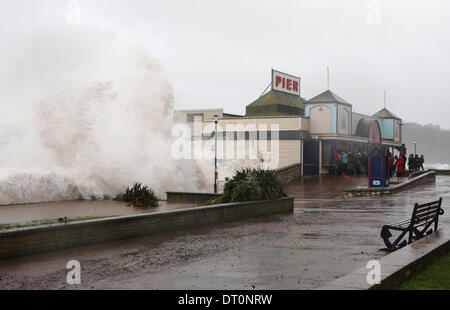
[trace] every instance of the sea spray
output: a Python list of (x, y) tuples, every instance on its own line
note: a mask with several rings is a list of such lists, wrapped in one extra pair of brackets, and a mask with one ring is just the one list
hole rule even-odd
[(0, 204), (86, 199), (100, 199), (112, 197), (125, 187), (136, 181), (142, 182), (163, 196), (166, 190), (203, 190), (212, 183), (204, 174), (211, 175), (211, 167), (200, 162), (186, 162), (173, 160), (170, 153), (173, 100), (171, 88), (166, 75), (159, 64), (149, 56), (143, 44), (112, 31), (81, 25), (67, 26), (43, 27), (18, 36), (17, 41), (11, 43), (8, 50), (3, 50), (1, 63), (4, 70), (0, 75), (0, 103), (10, 123), (14, 123), (20, 134), (2, 145), (0, 165)]

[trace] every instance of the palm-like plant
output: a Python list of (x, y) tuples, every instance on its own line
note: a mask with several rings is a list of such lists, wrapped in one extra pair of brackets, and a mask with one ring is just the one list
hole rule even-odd
[(127, 202), (129, 206), (140, 207), (157, 207), (159, 204), (159, 199), (152, 189), (151, 189), (146, 186), (142, 186), (142, 183), (136, 183), (131, 187), (127, 188), (124, 193), (119, 194), (113, 199), (116, 201), (120, 201)]
[(230, 179), (226, 177), (226, 181), (223, 194), (219, 198), (214, 201), (211, 201), (210, 204), (219, 203), (225, 203), (242, 201), (271, 200), (286, 196), (280, 179), (276, 171), (271, 170), (253, 169), (243, 169), (236, 172), (234, 176)]

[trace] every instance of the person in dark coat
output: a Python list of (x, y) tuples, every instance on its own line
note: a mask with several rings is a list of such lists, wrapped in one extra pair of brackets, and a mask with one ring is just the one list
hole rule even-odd
[(389, 151), (388, 154), (387, 158), (388, 162), (389, 178), (393, 176), (393, 172), (394, 162), (392, 156), (392, 155)]
[(356, 173), (358, 177), (359, 177), (361, 173), (362, 157), (361, 153), (359, 151), (354, 157)]
[(419, 158), (419, 170), (425, 171), (424, 170), (424, 165), (423, 167), (424, 163), (424, 155), (420, 155), (422, 156)]
[(413, 154), (410, 154), (408, 160), (408, 169), (410, 173), (414, 170), (414, 158)]
[(363, 153), (361, 157), (361, 161), (363, 172), (367, 177), (368, 175), (368, 155), (367, 153)]

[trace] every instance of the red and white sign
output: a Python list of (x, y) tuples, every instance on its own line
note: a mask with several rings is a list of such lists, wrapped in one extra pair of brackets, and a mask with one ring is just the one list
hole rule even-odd
[(287, 74), (274, 70), (272, 70), (272, 89), (275, 90), (287, 93), (294, 95), (300, 96), (300, 77), (298, 77)]

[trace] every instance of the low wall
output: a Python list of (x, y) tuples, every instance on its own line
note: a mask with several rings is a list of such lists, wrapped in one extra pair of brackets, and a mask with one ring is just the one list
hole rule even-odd
[(438, 230), (432, 234), (414, 242), (392, 253), (385, 256), (378, 260), (380, 268), (380, 278), (381, 282), (377, 284), (368, 283), (367, 278), (370, 271), (373, 271), (373, 267), (368, 268), (367, 265), (352, 272), (329, 283), (318, 289), (325, 290), (356, 290), (383, 290), (396, 288), (411, 276), (418, 272), (428, 265), (446, 254), (450, 251), (450, 236), (448, 232), (444, 230)]
[(167, 202), (170, 203), (185, 203), (202, 204), (206, 202), (214, 199), (220, 197), (220, 194), (210, 193), (204, 193), (184, 192), (166, 192), (167, 196)]
[[(405, 248), (403, 248), (381, 259), (381, 268), (387, 269), (386, 275), (379, 285), (374, 285), (369, 289), (376, 290), (389, 290), (397, 287), (402, 283), (406, 281), (412, 276), (445, 255), (450, 252), (450, 236), (446, 231), (440, 230), (431, 235), (417, 241)], [(396, 268), (389, 268), (391, 266), (399, 266)], [(389, 269), (393, 270), (389, 273)]]
[(430, 171), (415, 171), (417, 172), (413, 172), (409, 174), (409, 179), (415, 178), (428, 172)]
[(300, 178), (301, 176), (301, 164), (300, 163), (296, 164), (295, 164), (281, 168), (276, 170), (280, 177), (283, 184), (283, 185), (288, 184)]
[(434, 171), (430, 171), (425, 173), (406, 182), (396, 185), (385, 188), (358, 188), (345, 190), (342, 194), (342, 198), (347, 199), (345, 198), (363, 197), (367, 196), (388, 195), (397, 193), (408, 189), (426, 184), (435, 183), (436, 178), (436, 174)]
[(428, 170), (433, 171), (438, 175), (450, 175), (450, 170), (434, 169), (430, 169)]
[(174, 230), (178, 230), (207, 225), (216, 224), (268, 215), (293, 212), (294, 200), (293, 196), (275, 200), (234, 203), (154, 213), (78, 222), (12, 230), (0, 232), (0, 258), (20, 256), (40, 252), (108, 241)]

